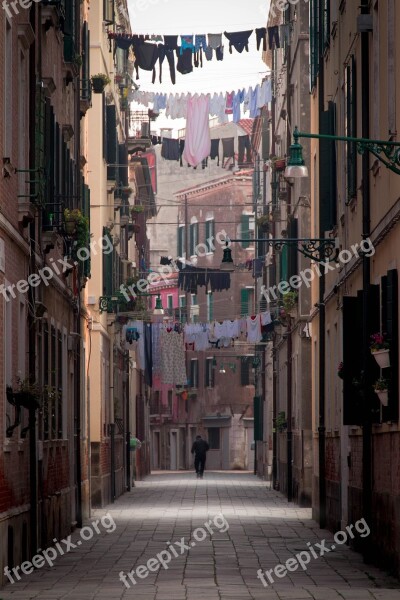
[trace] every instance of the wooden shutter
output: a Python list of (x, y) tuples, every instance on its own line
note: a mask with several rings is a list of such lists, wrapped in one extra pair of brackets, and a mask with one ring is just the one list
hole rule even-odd
[(243, 318), (243, 316), (247, 316), (250, 314), (249, 311), (249, 289), (245, 288), (241, 288), (241, 311), (240, 313)]
[(250, 357), (241, 357), (241, 386), (246, 386), (250, 384)]
[(106, 24), (110, 24), (114, 23), (115, 19), (115, 11), (114, 0), (103, 0), (103, 8), (104, 20)]
[(178, 241), (178, 249), (177, 247), (178, 253), (178, 257), (182, 257), (185, 251), (185, 228), (185, 226), (178, 227), (178, 237), (177, 235)]
[[(319, 204), (320, 224), (320, 229), (321, 237), (324, 237), (324, 231), (330, 231), (336, 225), (337, 219), (337, 202), (336, 204), (337, 192), (336, 150), (334, 141), (321, 139), (319, 145), (319, 164), (320, 200)], [(335, 135), (335, 103), (329, 102), (327, 111), (320, 113), (320, 130), (322, 134)]]
[(87, 21), (84, 21), (82, 28), (82, 69), (81, 92), (81, 98), (84, 100), (91, 100), (90, 68), (90, 33)]
[(382, 278), (382, 331), (387, 334), (387, 339), (390, 344), (390, 355), (391, 367), (383, 371), (383, 377), (390, 380), (388, 406), (383, 408), (383, 421), (398, 421), (399, 415), (399, 374), (398, 370), (399, 358), (398, 327), (398, 274), (396, 269), (388, 271), (387, 276)]
[(244, 241), (245, 240), (242, 244), (242, 248), (248, 248), (250, 245), (250, 231), (249, 227), (250, 221), (250, 216), (248, 215), (242, 214), (241, 217), (241, 237)]
[(117, 151), (118, 141), (117, 132), (116, 109), (115, 105), (109, 105), (106, 107), (107, 119), (107, 162), (110, 166), (107, 167), (107, 180), (115, 180), (118, 175), (118, 170), (116, 166), (117, 160)]
[[(115, 253), (114, 251), (110, 252), (107, 249), (107, 254), (103, 251), (102, 257), (103, 259), (103, 295), (107, 296), (111, 296), (113, 293), (113, 256)], [(112, 247), (112, 240), (110, 232), (107, 228), (103, 228), (103, 237), (108, 240), (107, 246), (108, 248)]]
[(343, 301), (343, 362), (344, 368), (343, 391), (343, 425), (361, 425), (363, 419), (361, 389), (353, 383), (356, 381), (361, 382), (362, 335), (362, 300), (361, 296), (355, 297), (344, 296)]
[[(355, 56), (351, 55), (350, 63), (346, 68), (346, 135), (350, 137), (357, 137), (357, 96), (356, 92), (357, 88), (356, 67)], [(347, 197), (348, 201), (355, 197), (357, 192), (357, 152), (356, 143), (350, 141), (347, 145)]]

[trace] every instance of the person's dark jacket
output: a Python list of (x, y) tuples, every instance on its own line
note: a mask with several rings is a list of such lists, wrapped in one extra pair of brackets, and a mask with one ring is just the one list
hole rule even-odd
[(191, 451), (192, 455), (193, 453), (199, 456), (205, 456), (207, 451), (209, 450), (209, 445), (205, 440), (201, 439), (200, 440), (196, 440), (193, 444)]

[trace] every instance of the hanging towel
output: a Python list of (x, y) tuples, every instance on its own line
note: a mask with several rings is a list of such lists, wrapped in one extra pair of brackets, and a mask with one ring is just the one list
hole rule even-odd
[(187, 114), (186, 133), (185, 146), (183, 154), (183, 158), (192, 166), (196, 166), (210, 154), (211, 144), (210, 135), (209, 120), (210, 100), (209, 96), (200, 95), (196, 95), (189, 98), (187, 104)]
[(224, 32), (224, 36), (225, 35), (229, 41), (229, 52), (232, 53), (232, 46), (237, 50), (237, 52), (242, 53), (245, 48), (248, 53), (249, 49), (248, 46), (248, 42), (253, 30), (247, 30), (249, 31), (234, 32), (232, 33)]

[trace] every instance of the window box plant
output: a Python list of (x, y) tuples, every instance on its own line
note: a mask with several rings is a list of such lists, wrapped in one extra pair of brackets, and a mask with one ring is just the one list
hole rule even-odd
[(90, 234), (89, 229), (89, 221), (88, 217), (84, 216), (79, 209), (64, 209), (64, 225), (65, 231), (68, 236), (74, 237), (75, 241), (75, 250), (77, 251), (81, 248), (88, 246)]
[(98, 73), (100, 74), (93, 75), (91, 78), (92, 88), (94, 93), (98, 93), (99, 94), (103, 93), (103, 92), (105, 88), (110, 82), (110, 80), (108, 76), (102, 73)]
[(378, 332), (371, 336), (371, 341), (370, 350), (381, 369), (390, 367), (389, 344), (385, 339), (384, 334)]
[(388, 404), (388, 384), (389, 384), (388, 380), (387, 380), (383, 378), (379, 378), (375, 383), (374, 386), (374, 390), (376, 394), (377, 394), (382, 405), (387, 406)]
[(257, 225), (260, 231), (267, 233), (269, 232), (270, 224), (270, 220), (269, 215), (261, 215), (261, 216), (257, 218)]
[(278, 413), (276, 420), (276, 428), (279, 433), (282, 433), (286, 428), (287, 430), (287, 422), (286, 415), (284, 411), (282, 411)]
[(273, 159), (273, 166), (274, 166), (276, 171), (281, 171), (285, 170), (286, 166), (286, 158), (278, 157), (277, 157)]
[(6, 392), (7, 400), (13, 405), (19, 407), (23, 407), (27, 409), (32, 408), (38, 408), (40, 405), (39, 400), (41, 395), (41, 391), (39, 387), (36, 383), (31, 383), (28, 378), (22, 380), (18, 378), (17, 381), (17, 386), (15, 390), (10, 386), (6, 386)]
[(293, 291), (289, 291), (283, 294), (283, 304), (285, 312), (293, 316), (296, 314), (296, 308), (298, 297), (298, 293)]

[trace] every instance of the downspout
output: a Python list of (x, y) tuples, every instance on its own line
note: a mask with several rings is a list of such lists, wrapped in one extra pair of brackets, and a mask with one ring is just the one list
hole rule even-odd
[[(372, 529), (372, 425), (371, 400), (368, 385), (368, 377), (364, 376), (363, 381), (364, 387), (363, 391), (365, 408), (363, 428), (363, 462), (362, 473), (363, 487), (362, 491), (363, 503), (363, 510), (362, 515)], [(370, 135), (370, 108), (369, 89), (370, 85), (369, 42), (369, 32), (361, 32), (361, 81), (362, 105), (362, 137), (368, 139)], [(369, 356), (370, 356), (368, 331), (369, 315), (370, 258), (363, 252), (362, 261), (363, 299), (363, 343), (362, 366), (364, 375), (368, 373)], [(370, 235), (370, 182), (369, 153), (365, 152), (362, 157), (362, 238), (367, 239)], [(363, 553), (366, 563), (371, 561), (373, 553), (371, 546), (372, 536), (363, 539)], [(368, 0), (361, 0), (361, 14), (369, 14)]]
[[(38, 490), (36, 420), (35, 410), (29, 409), (29, 472), (30, 494), (30, 557), (36, 556), (38, 545)], [(41, 45), (37, 41), (32, 45), (29, 55), (29, 82), (30, 94), (29, 117), (30, 139), (35, 141), (36, 133), (35, 129), (36, 111), (37, 82), (36, 73), (36, 58), (38, 63), (38, 69), (40, 78), (40, 67)], [(28, 316), (29, 372), (30, 379), (34, 380), (36, 373), (36, 325), (34, 316), (31, 310), (28, 310)], [(30, 272), (35, 273), (36, 220), (29, 224), (30, 236)], [(37, 11), (34, 4), (29, 11), (31, 28), (36, 32), (36, 14), (40, 23), (41, 6), (37, 5)], [(29, 153), (30, 170), (35, 168), (35, 143), (31, 143)], [(33, 286), (29, 286), (28, 294), (30, 306), (35, 306), (35, 290)], [(34, 193), (35, 184), (31, 184), (30, 193)]]
[[(273, 337), (273, 347), (272, 351), (273, 365), (273, 404), (272, 427), (272, 440), (273, 444), (272, 467), (272, 478), (273, 488), (277, 489), (278, 482), (277, 455), (277, 431), (276, 427), (277, 415), (277, 370), (276, 347), (276, 335), (274, 332)], [(273, 157), (275, 153), (276, 102), (275, 94), (272, 95), (271, 112), (271, 153)], [(271, 172), (271, 189), (272, 201), (271, 210), (273, 218), (276, 207), (276, 173), (274, 168)], [(272, 249), (271, 263), (270, 268), (270, 279), (269, 283), (277, 284), (276, 277), (276, 257), (275, 250)], [(272, 235), (273, 239), (276, 237), (276, 225), (274, 217), (271, 222)], [(276, 78), (276, 64), (275, 55), (273, 52), (273, 67), (272, 72), (275, 73), (274, 77)]]
[[(321, 273), (319, 280), (319, 300), (318, 304), (319, 312), (319, 330), (318, 334), (319, 342), (319, 422), (318, 430), (319, 460), (319, 522), (320, 528), (325, 528), (326, 524), (326, 462), (325, 435), (326, 431), (325, 420), (325, 328), (326, 318), (324, 298), (325, 296), (325, 273)], [(324, 41), (322, 31), (322, 27), (320, 27), (319, 36), (319, 46), (320, 50), (319, 57), (318, 90), (318, 104), (319, 118), (324, 110), (324, 61), (322, 49)], [(321, 167), (321, 154), (319, 151), (319, 192), (321, 192), (321, 182), (322, 178)], [(324, 6), (322, 2), (320, 6), (319, 23), (324, 23)], [(320, 216), (320, 223), (319, 232), (322, 239), (325, 235), (324, 227)]]

